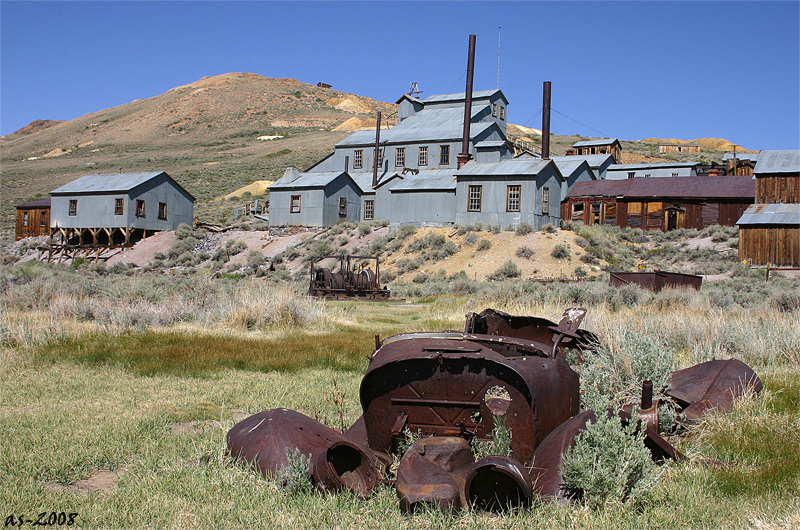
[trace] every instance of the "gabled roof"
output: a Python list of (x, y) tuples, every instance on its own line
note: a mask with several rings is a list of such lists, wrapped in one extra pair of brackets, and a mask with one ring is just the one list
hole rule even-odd
[(612, 144), (616, 142), (619, 143), (619, 140), (615, 138), (603, 138), (605, 139), (588, 140), (575, 142), (572, 147), (582, 147), (601, 146), (608, 145)]
[(32, 202), (18, 205), (15, 207), (18, 209), (30, 209), (43, 208), (47, 208), (51, 207), (51, 199), (47, 198)]
[(753, 171), (754, 174), (795, 173), (800, 172), (800, 150), (770, 150), (772, 151), (763, 150), (759, 155), (758, 161)]
[(586, 170), (594, 177), (594, 173), (586, 160), (580, 159), (574, 159), (578, 157), (559, 157), (563, 160), (553, 160), (561, 173), (565, 179), (577, 172), (584, 166), (586, 166)]
[(800, 226), (800, 204), (792, 203), (794, 204), (754, 204), (749, 206), (737, 222), (737, 225), (787, 225)]
[(550, 160), (525, 157), (521, 158), (508, 159), (490, 163), (471, 161), (466, 164), (460, 169), (456, 171), (456, 176), (536, 176), (543, 170), (551, 164), (560, 180), (565, 180), (556, 164)]
[(588, 163), (590, 167), (595, 168), (600, 167), (610, 161), (609, 160), (613, 161), (613, 155), (609, 154), (597, 154), (591, 155), (581, 155), (559, 156), (552, 156), (551, 159), (557, 162), (571, 160), (584, 160)]
[(646, 198), (696, 198), (741, 199), (752, 200), (755, 196), (755, 180), (749, 176), (700, 176), (698, 177), (679, 177), (641, 178), (618, 180), (600, 180), (580, 182), (567, 194), (567, 198), (588, 196), (613, 197), (623, 196), (627, 198), (637, 197)]
[(157, 177), (164, 175), (178, 187), (194, 200), (194, 197), (184, 189), (165, 172), (161, 171), (159, 172), (125, 173), (105, 174), (98, 174), (86, 175), (75, 180), (50, 192), (51, 195), (87, 194), (102, 193), (127, 192)]
[(412, 96), (408, 94), (405, 94), (399, 98), (394, 104), (398, 104), (405, 99), (415, 103), (424, 104), (419, 98), (412, 97)]
[[(380, 142), (389, 144), (432, 141), (461, 140), (463, 132), (463, 108), (451, 107), (447, 108), (424, 108), (391, 128), (380, 132)], [(351, 146), (374, 146), (375, 140), (375, 130), (365, 130), (356, 132), (336, 144), (336, 147)], [(494, 121), (470, 123), (470, 137), (473, 138), (492, 126), (497, 126)], [(489, 105), (477, 105), (472, 107), (471, 117), (475, 116), (486, 109)]]
[(297, 177), (292, 179), (287, 175), (288, 171), (278, 180), (268, 187), (271, 190), (278, 190), (292, 188), (314, 188), (323, 187), (340, 176), (348, 173), (341, 171), (315, 172), (309, 172), (295, 173)]
[[(466, 92), (462, 92), (460, 93), (433, 95), (428, 97), (423, 100), (424, 104), (431, 103), (456, 102), (464, 101)], [(507, 100), (500, 89), (493, 89), (495, 90), (477, 91), (473, 90), (472, 95), (473, 100), (478, 99), (489, 98), (499, 93), (503, 100), (507, 102)]]

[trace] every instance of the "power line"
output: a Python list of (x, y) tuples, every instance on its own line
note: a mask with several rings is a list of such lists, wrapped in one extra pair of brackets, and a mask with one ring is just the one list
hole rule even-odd
[(610, 138), (612, 136), (605, 133), (597, 130), (562, 113), (551, 107), (551, 111), (555, 112), (562, 116), (571, 120), (591, 130), (600, 134), (601, 136)]
[(541, 115), (542, 113), (542, 109), (540, 108), (536, 115), (535, 115), (527, 120), (520, 125), (524, 126), (528, 126), (527, 124), (531, 122)]
[(453, 91), (458, 83), (464, 78), (467, 72), (467, 70), (465, 69), (459, 79), (453, 84), (451, 88), (448, 92), (448, 94), (450, 94), (454, 93)]

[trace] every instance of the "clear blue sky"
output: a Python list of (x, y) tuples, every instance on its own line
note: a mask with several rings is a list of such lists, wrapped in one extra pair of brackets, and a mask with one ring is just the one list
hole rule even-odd
[(652, 137), (687, 139), (719, 136), (751, 149), (800, 149), (800, 2), (427, 2), (22, 2), (0, 1), (0, 133), (8, 134), (36, 119), (67, 119), (161, 93), (204, 77), (235, 71), (332, 84), (335, 89), (393, 103), (415, 80), (425, 96), (463, 90), (469, 33), (477, 34), (475, 90), (496, 88), (498, 29), (501, 25), (500, 86), (509, 101), (510, 122), (541, 128), (542, 81), (552, 81), (552, 131), (560, 134), (607, 135), (630, 141)]

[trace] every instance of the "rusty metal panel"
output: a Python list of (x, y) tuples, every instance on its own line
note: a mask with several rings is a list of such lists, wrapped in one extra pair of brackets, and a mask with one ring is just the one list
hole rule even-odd
[(470, 507), (490, 511), (505, 511), (510, 509), (528, 505), (532, 496), (532, 484), (530, 475), (524, 465), (516, 459), (503, 456), (488, 456), (474, 463), (467, 472), (465, 484), (465, 493)]
[(611, 272), (609, 282), (611, 286), (619, 287), (630, 284), (634, 284), (655, 292), (659, 292), (666, 287), (671, 287), (675, 288), (684, 286), (699, 290), (702, 283), (702, 276), (679, 273), (675, 273), (657, 270), (652, 272)]
[(571, 369), (562, 354), (551, 358), (552, 345), (514, 338), (452, 332), (439, 333), (412, 333), (388, 338), (374, 354), (361, 385), (360, 394), (369, 446), (376, 451), (392, 450), (393, 440), (404, 429), (429, 435), (487, 439), (495, 426), (493, 413), (499, 413), (495, 399), (502, 400), (507, 429), (511, 430), (513, 456), (524, 463), (530, 460), (536, 447), (553, 429), (579, 411), (579, 389), (578, 374)]
[(233, 457), (254, 464), (264, 476), (275, 476), (288, 465), (287, 451), (296, 450), (311, 457), (309, 473), (311, 481), (322, 491), (334, 491), (346, 488), (363, 497), (370, 495), (378, 483), (380, 464), (372, 451), (347, 439), (340, 433), (300, 413), (286, 409), (271, 409), (246, 418), (234, 426), (227, 434), (227, 448)]

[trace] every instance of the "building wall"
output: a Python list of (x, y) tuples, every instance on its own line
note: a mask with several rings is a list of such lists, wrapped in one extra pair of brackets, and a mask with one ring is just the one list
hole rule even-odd
[[(15, 240), (18, 240), (29, 237), (36, 237), (42, 235), (49, 235), (50, 231), (50, 208), (27, 208), (16, 210), (16, 219)], [(27, 224), (26, 218), (25, 214), (27, 214)]]
[[(275, 226), (295, 225), (300, 226), (323, 226), (324, 189), (320, 188), (304, 188), (291, 190), (270, 190), (270, 206), (269, 210), (270, 220), (270, 225)], [(290, 213), (291, 197), (296, 195), (300, 197), (300, 212)]]
[(634, 173), (633, 178), (652, 177), (677, 177), (696, 176), (696, 171), (694, 167), (676, 167), (635, 169), (625, 168), (617, 169), (610, 167), (606, 172), (606, 180), (622, 180), (630, 178), (629, 174)]
[(761, 226), (740, 226), (739, 245), (739, 259), (751, 259), (753, 265), (764, 266), (769, 265), (779, 267), (800, 267), (800, 227), (759, 225)]
[(756, 186), (755, 203), (763, 204), (767, 203), (771, 204), (784, 203), (800, 203), (800, 176), (796, 175), (756, 175)]
[[(51, 213), (50, 226), (66, 228), (131, 228), (149, 230), (172, 230), (182, 223), (193, 224), (193, 202), (188, 193), (175, 185), (164, 173), (163, 174), (127, 192), (60, 195), (51, 196)], [(164, 202), (167, 206), (166, 219), (158, 219), (158, 204)], [(138, 200), (144, 200), (144, 216), (136, 216), (136, 205)], [(123, 199), (123, 215), (116, 215), (116, 199)], [(76, 215), (69, 215), (70, 200), (77, 200)]]
[[(324, 202), (322, 216), (322, 226), (331, 226), (341, 221), (359, 222), (361, 214), (361, 195), (360, 191), (350, 179), (343, 175), (330, 182), (324, 189)], [(340, 206), (340, 199), (346, 199), (347, 205), (346, 212), (342, 213)]]
[(388, 201), (381, 203), (381, 219), (389, 219), (391, 226), (397, 226), (407, 224), (419, 227), (426, 226), (447, 226), (455, 223), (456, 197), (456, 189), (450, 190), (427, 190), (413, 191), (401, 190), (393, 191), (387, 190), (389, 196)]

